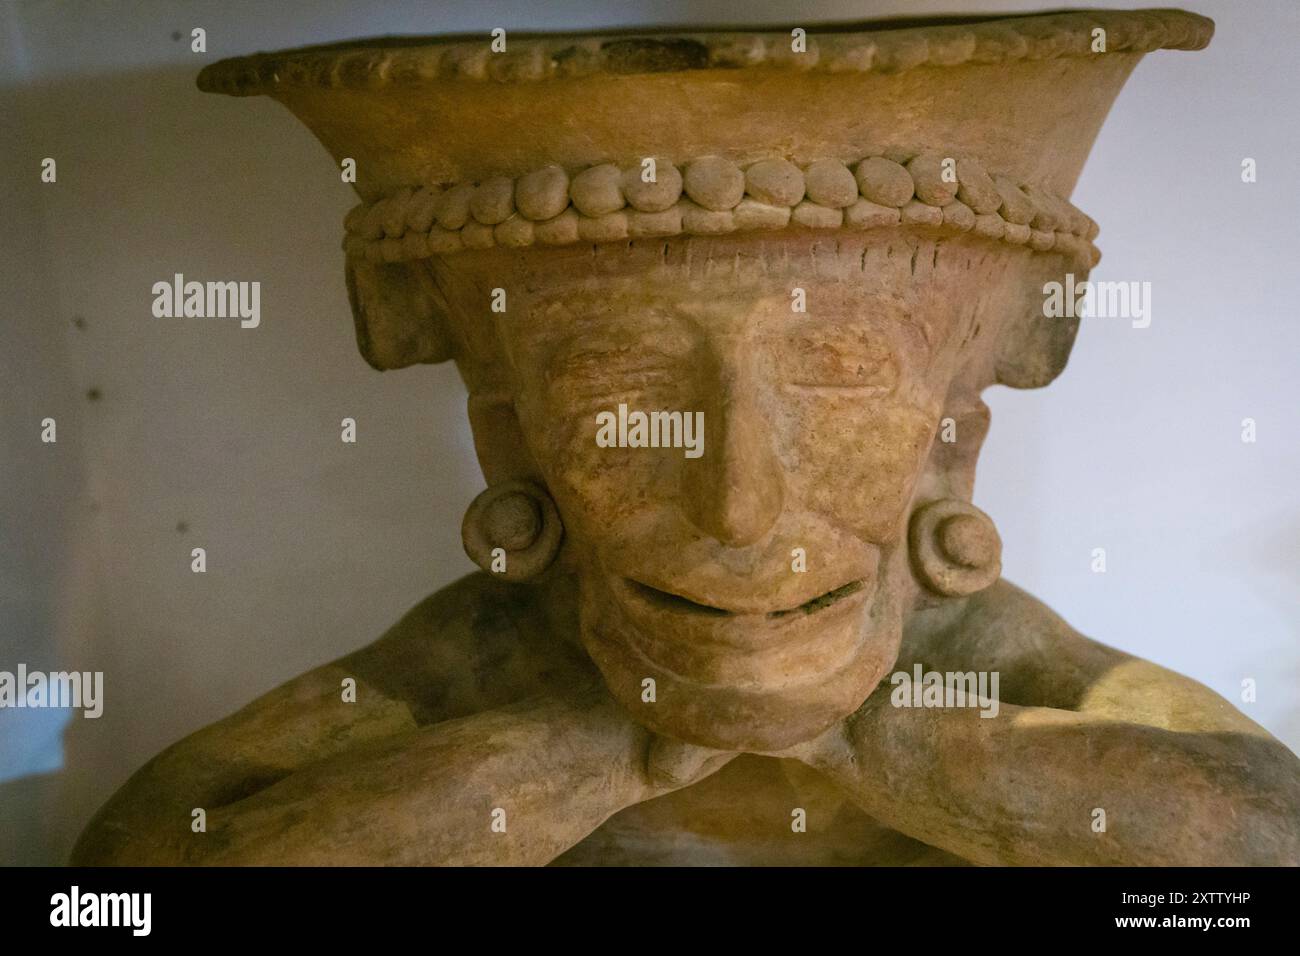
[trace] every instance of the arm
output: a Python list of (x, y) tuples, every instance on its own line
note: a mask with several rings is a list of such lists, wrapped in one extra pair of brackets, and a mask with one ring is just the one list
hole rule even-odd
[[(681, 787), (716, 770), (731, 757), (702, 752), (684, 755), (671, 747), (652, 747), (658, 738), (629, 720), (601, 687), (592, 686), (564, 697), (538, 697), (491, 711), (371, 741), (305, 767), (240, 800), (209, 808), (207, 833), (190, 833), (188, 815), (164, 804), (152, 819), (142, 818), (136, 836), (113, 861), (157, 865), (541, 865), (577, 843), (618, 810)], [(667, 756), (654, 764), (651, 752)]]
[[(712, 755), (652, 740), (593, 692), (590, 665), (555, 652), (556, 640), (530, 640), (511, 631), (511, 620), (529, 617), (500, 611), (520, 590), (503, 593), (475, 575), (425, 600), (375, 644), (278, 687), (227, 718), (192, 734), (149, 761), (100, 810), (80, 838), (71, 858), (76, 865), (152, 865), (249, 862), (298, 863), (461, 862), (474, 859), (546, 861), (544, 848), (577, 832), (579, 839), (628, 801), (633, 802), (685, 784), (712, 770)], [(477, 850), (456, 840), (488, 833), (485, 813), (498, 806), (507, 811), (507, 832)], [(207, 833), (192, 832), (192, 812), (201, 807), (207, 816)], [(547, 815), (571, 827), (541, 838)], [(356, 680), (355, 702), (340, 698), (343, 678)], [(646, 780), (646, 745), (652, 748), (651, 782)]]
[[(975, 605), (953, 632), (913, 644), (912, 656), (931, 670), (1002, 670), (1002, 701), (996, 718), (981, 718), (977, 709), (907, 709), (891, 707), (889, 685), (880, 688), (847, 722), (792, 753), (837, 781), (865, 811), (902, 832), (976, 862), (988, 864), (1253, 865), (1300, 864), (1300, 759), (1212, 692), (1190, 679), (1084, 639), (1023, 593), (1004, 585)], [(1105, 832), (1094, 829), (1098, 809), (1105, 812)]]
[(306, 769), (249, 798), (212, 812), (210, 834), (196, 838), (187, 857), (204, 864), (278, 864), (287, 860), (306, 865), (542, 865), (577, 843), (617, 811), (675, 788), (652, 780), (647, 769), (652, 734), (629, 721), (600, 688), (567, 699), (541, 698), (426, 728)]

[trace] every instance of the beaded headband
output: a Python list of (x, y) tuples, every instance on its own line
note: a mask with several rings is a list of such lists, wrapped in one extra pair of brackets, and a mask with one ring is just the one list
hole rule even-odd
[[(1031, 185), (1019, 186), (1006, 177), (989, 174), (979, 162), (926, 152), (904, 161), (902, 156), (869, 156), (850, 166), (836, 159), (818, 160), (802, 168), (785, 159), (762, 159), (743, 167), (721, 157), (705, 157), (685, 163), (683, 171), (667, 160), (648, 160), (624, 168), (608, 163), (587, 167), (573, 176), (554, 164), (517, 178), (495, 177), (477, 184), (408, 188), (376, 202), (359, 204), (346, 216), (344, 248), (349, 255), (377, 262), (409, 261), (472, 249), (609, 242), (648, 237), (713, 236), (756, 230), (809, 229), (866, 229), (903, 225), (966, 232), (1043, 252), (1055, 250), (1086, 270), (1098, 261), (1096, 222), (1068, 202)], [(653, 182), (644, 173), (653, 168)]]

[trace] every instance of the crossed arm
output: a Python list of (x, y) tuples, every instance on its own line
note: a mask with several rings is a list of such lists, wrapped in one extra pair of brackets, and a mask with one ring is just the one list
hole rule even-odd
[(955, 629), (912, 643), (909, 655), (930, 670), (1000, 670), (1003, 696), (997, 717), (983, 719), (976, 709), (901, 709), (890, 706), (889, 687), (881, 687), (854, 716), (816, 740), (789, 752), (837, 781), (868, 814), (901, 832), (978, 863), (1001, 865), (1300, 865), (1300, 759), (1209, 689), (1187, 678), (1081, 637), (1034, 599), (1001, 582), (971, 603)]
[[(620, 810), (695, 782), (734, 757), (667, 741), (632, 723), (588, 672), (566, 668), (541, 684), (522, 679), (464, 713), (407, 698), (388, 681), (359, 684), (357, 704), (338, 705), (339, 681), (360, 669), (347, 658), (297, 679), (151, 760), (99, 813), (74, 850), (74, 864), (544, 864), (575, 844)], [(985, 719), (974, 709), (900, 709), (891, 707), (886, 683), (855, 714), (817, 739), (775, 756), (796, 757), (832, 779), (880, 823), (974, 862), (992, 864), (1243, 865), (1300, 863), (1300, 760), (1212, 692), (1193, 681), (1083, 638), (1028, 596), (1001, 583), (972, 602), (951, 629), (908, 641), (900, 669), (918, 660), (931, 670), (998, 670), (1003, 694), (997, 718)], [(208, 830), (195, 833), (192, 809), (205, 809)], [(495, 661), (506, 672), (528, 671), (518, 660)]]
[[(539, 664), (522, 645), (458, 639), (455, 609), (439, 608), (419, 607), (372, 648), (299, 677), (229, 717), (188, 737), (151, 760), (98, 812), (72, 852), (76, 865), (476, 865), (543, 865), (581, 840), (614, 813), (707, 776), (734, 756), (706, 752), (657, 737), (625, 716), (590, 671), (552, 657)], [(489, 665), (474, 652), (485, 653), (497, 675), (489, 690), (474, 676)], [(355, 702), (340, 701), (340, 685), (347, 677), (357, 681)], [(431, 635), (434, 623), (455, 648), (439, 648)], [(442, 685), (421, 672), (421, 661), (441, 675)], [(193, 811), (203, 809), (205, 828), (196, 833)], [(433, 690), (414, 697), (412, 687)]]

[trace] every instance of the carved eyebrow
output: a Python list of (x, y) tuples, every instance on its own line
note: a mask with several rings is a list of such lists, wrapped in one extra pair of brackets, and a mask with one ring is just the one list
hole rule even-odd
[(606, 331), (609, 325), (607, 317), (585, 311), (581, 311), (555, 319), (545, 316), (539, 317), (543, 325), (530, 329), (530, 332), (550, 341), (555, 349), (570, 348), (576, 340), (584, 339), (594, 332)]
[(562, 315), (551, 315), (549, 306), (531, 310), (520, 333), (525, 341), (544, 348), (549, 355), (589, 340), (628, 344), (638, 339), (651, 341), (661, 352), (678, 353), (684, 350), (676, 346), (680, 337), (673, 332), (687, 327), (676, 308), (653, 303), (638, 303), (624, 308), (618, 307), (610, 308), (608, 302), (584, 300), (575, 307), (566, 309)]
[(831, 341), (842, 341), (850, 337), (857, 337), (864, 333), (887, 337), (892, 341), (904, 340), (904, 345), (919, 347), (922, 357), (929, 358), (934, 349), (931, 324), (920, 320), (910, 313), (895, 314), (892, 310), (872, 314), (868, 308), (866, 315), (858, 314), (829, 319), (820, 319), (814, 316), (805, 316), (806, 321), (798, 322), (786, 330), (786, 334), (793, 334)]
[(511, 323), (510, 336), (519, 342), (522, 351), (542, 358), (544, 363), (558, 353), (570, 350), (579, 343), (602, 331), (609, 331), (608, 317), (585, 310), (567, 311), (561, 315), (547, 314), (551, 311), (548, 305), (544, 305), (521, 316), (517, 315)]

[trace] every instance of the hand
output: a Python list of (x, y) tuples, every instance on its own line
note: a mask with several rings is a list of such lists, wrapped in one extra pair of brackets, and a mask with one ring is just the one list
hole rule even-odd
[(272, 863), (378, 865), (542, 865), (569, 849), (620, 810), (692, 783), (713, 772), (732, 757), (660, 738), (631, 720), (599, 683), (589, 683), (557, 695), (539, 696), (499, 709), (437, 724), (347, 751), (330, 760), (311, 765), (238, 802), (209, 810), (207, 840), (194, 841), (197, 862), (225, 864)]
[(992, 865), (1300, 865), (1300, 761), (1278, 742), (1250, 730), (1153, 725), (1134, 714), (1000, 704), (996, 718), (982, 718), (977, 708), (905, 708), (891, 706), (890, 687), (881, 687), (855, 713), (817, 738), (782, 754), (806, 762), (841, 786), (856, 804), (880, 822), (911, 837), (977, 863)]

